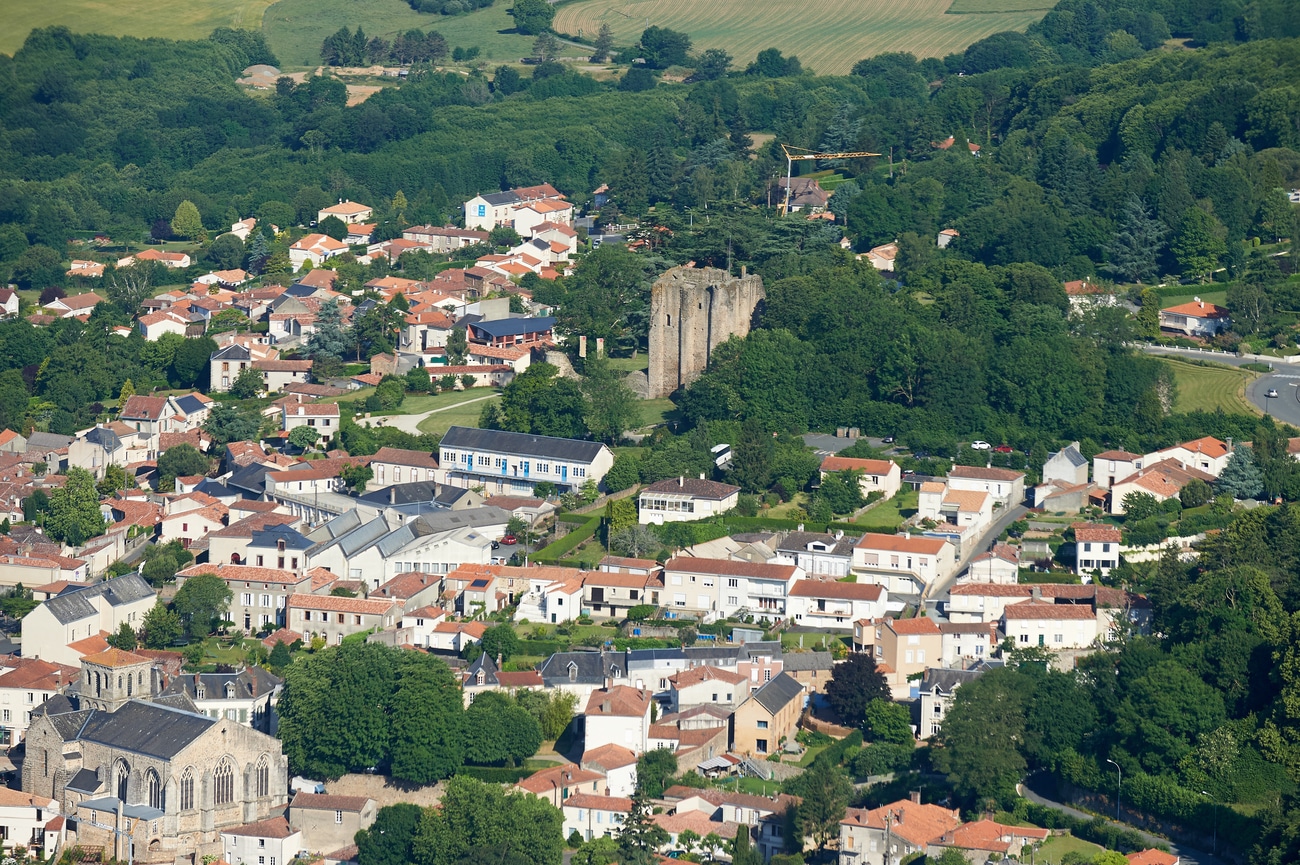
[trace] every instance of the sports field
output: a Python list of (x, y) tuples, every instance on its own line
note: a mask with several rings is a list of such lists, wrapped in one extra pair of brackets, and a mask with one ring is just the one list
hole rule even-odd
[(225, 26), (256, 29), (260, 26), (263, 12), (272, 0), (194, 0), (184, 3), (151, 2), (147, 0), (50, 0), (38, 3), (7, 0), (0, 4), (4, 24), (0, 28), (0, 53), (12, 54), (22, 45), (31, 29), (62, 24), (77, 33), (100, 33), (109, 35), (182, 39), (204, 38), (218, 27)]
[[(946, 14), (952, 0), (717, 0), (706, 4), (687, 0), (579, 0), (559, 7), (553, 27), (559, 32), (591, 38), (603, 24), (609, 24), (620, 44), (632, 44), (647, 25), (655, 25), (689, 33), (695, 51), (716, 47), (727, 50), (741, 67), (767, 47), (777, 47), (786, 55), (796, 54), (804, 66), (820, 74), (845, 74), (860, 59), (886, 52), (910, 52), (919, 57), (943, 57), (999, 31), (1022, 30), (1045, 15), (1046, 9), (978, 14)], [(1018, 4), (1029, 0), (967, 0), (966, 6), (996, 9), (1002, 4)]]

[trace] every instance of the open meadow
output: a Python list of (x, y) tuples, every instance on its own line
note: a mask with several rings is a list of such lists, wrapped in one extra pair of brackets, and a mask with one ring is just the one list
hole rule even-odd
[(107, 35), (183, 39), (203, 38), (221, 26), (254, 29), (260, 27), (264, 11), (272, 0), (193, 0), (183, 3), (159, 3), (146, 0), (51, 0), (43, 3), (7, 2), (3, 4), (4, 27), (0, 27), (0, 53), (12, 54), (21, 47), (31, 29), (59, 25), (80, 33), (99, 33)]
[(1177, 389), (1174, 411), (1187, 412), (1198, 410), (1211, 411), (1221, 408), (1227, 413), (1259, 414), (1259, 410), (1245, 397), (1245, 386), (1255, 376), (1250, 371), (1222, 365), (1200, 365), (1165, 359), (1173, 370)]
[[(559, 7), (553, 27), (559, 32), (591, 38), (603, 24), (609, 24), (620, 44), (632, 44), (647, 25), (657, 25), (688, 33), (696, 51), (717, 47), (728, 51), (742, 67), (767, 47), (778, 47), (785, 55), (796, 54), (805, 67), (822, 74), (845, 74), (860, 59), (886, 52), (910, 52), (919, 57), (939, 57), (956, 52), (998, 31), (1021, 30), (1042, 17), (1049, 5), (1043, 0), (1032, 0), (1037, 9), (1017, 9), (1030, 0), (967, 0), (966, 11), (992, 10), (982, 14), (947, 14), (951, 0), (765, 0), (761, 3), (727, 0), (704, 4), (683, 0), (579, 0)], [(1012, 11), (999, 11), (1005, 3)]]

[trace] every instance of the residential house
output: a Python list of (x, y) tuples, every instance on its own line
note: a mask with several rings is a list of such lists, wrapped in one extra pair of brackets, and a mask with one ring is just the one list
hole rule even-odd
[[(748, 830), (756, 837), (756, 846), (765, 863), (786, 848), (785, 831), (789, 824), (787, 813), (801, 802), (797, 797), (781, 794), (771, 798), (721, 789), (698, 789), (676, 786), (664, 791), (664, 800), (675, 805), (671, 816), (678, 818), (703, 814), (711, 818), (710, 830), (722, 836), (733, 837), (736, 830)], [(713, 828), (719, 825), (726, 826), (724, 830)]]
[[(943, 645), (942, 634), (938, 625), (930, 618), (923, 616), (909, 619), (896, 619), (889, 617), (875, 620), (872, 650), (878, 667), (885, 675), (895, 699), (907, 699), (915, 696), (915, 686), (909, 678), (922, 672), (941, 658)], [(873, 636), (869, 631), (862, 635), (864, 640)]]
[[(295, 532), (301, 521), (299, 517), (276, 510), (279, 506), (270, 502), (256, 502), (268, 508), (250, 512), (246, 508), (246, 500), (238, 500), (228, 505), (229, 523), (225, 528), (209, 533), (209, 561), (214, 567), (225, 563), (261, 567), (276, 566), (282, 569), (290, 564), (286, 559), (283, 565), (277, 565), (277, 556), (269, 556), (264, 541), (273, 538), (277, 540), (285, 539), (287, 548), (296, 546), (287, 535), (267, 534), (272, 530), (282, 527)], [(258, 537), (258, 552), (254, 555), (249, 548)]]
[(10, 429), (0, 430), (0, 454), (26, 454), (28, 442), (27, 438)]
[(315, 233), (304, 236), (289, 247), (289, 255), (293, 271), (295, 274), (309, 261), (313, 267), (320, 267), (325, 261), (342, 255), (348, 251), (347, 244), (323, 234)]
[(283, 407), (281, 415), (281, 428), (286, 434), (299, 427), (305, 426), (315, 429), (325, 441), (330, 439), (339, 428), (340, 410), (336, 403), (314, 403)]
[(10, 748), (22, 742), (35, 712), (49, 699), (77, 680), (79, 671), (77, 667), (34, 658), (0, 657), (0, 745)]
[(613, 684), (607, 678), (606, 687), (591, 692), (584, 711), (584, 752), (609, 744), (614, 744), (628, 749), (639, 755), (648, 751), (652, 698), (648, 690)]
[(1043, 466), (1042, 479), (1044, 483), (1059, 481), (1068, 485), (1086, 484), (1088, 480), (1088, 461), (1079, 450), (1079, 442), (1076, 441), (1056, 452), (1051, 453)]
[(988, 492), (952, 488), (950, 485), (932, 481), (922, 483), (919, 491), (918, 518), (958, 527), (967, 538), (977, 536), (992, 524), (993, 500)]
[(849, 808), (840, 824), (839, 846), (841, 863), (856, 865), (896, 865), (903, 859), (915, 853), (925, 853), (931, 845), (961, 825), (960, 812), (931, 804), (920, 804), (918, 791), (908, 800), (902, 800), (874, 809)]
[(966, 669), (932, 667), (925, 670), (919, 686), (920, 726), (918, 738), (927, 739), (940, 733), (947, 713), (951, 708), (957, 691), (962, 685), (974, 680), (993, 666), (980, 663)]
[(289, 804), (288, 817), (290, 825), (302, 831), (302, 848), (313, 853), (337, 850), (352, 843), (357, 832), (374, 824), (378, 808), (375, 800), (362, 796), (350, 796), (296, 792)]
[(260, 362), (278, 358), (278, 350), (257, 341), (259, 337), (236, 337), (211, 355), (209, 365), (209, 391), (214, 392), (227, 392), (243, 370)]
[(898, 535), (867, 533), (854, 544), (853, 572), (858, 575), (859, 581), (873, 583), (883, 586), (892, 594), (918, 594), (936, 580), (945, 577), (956, 568), (954, 545), (945, 539), (914, 536), (909, 533)]
[(20, 308), (19, 296), (13, 289), (7, 288), (0, 288), (0, 317), (12, 317), (18, 315)]
[(1090, 605), (1060, 604), (1033, 599), (1006, 605), (1003, 610), (1001, 625), (1003, 632), (1020, 647), (1037, 646), (1053, 650), (1089, 648), (1095, 644), (1099, 636), (1097, 616)]
[(613, 454), (608, 447), (600, 443), (496, 430), (486, 430), (452, 426), (442, 439), (438, 456), (440, 483), (465, 488), (483, 485), (489, 493), (532, 494), (537, 483), (547, 481), (555, 484), (560, 491), (578, 490), (588, 481), (599, 484), (613, 463)]
[(954, 466), (949, 472), (946, 481), (950, 490), (979, 491), (988, 493), (996, 503), (1004, 507), (1010, 507), (1021, 503), (1025, 497), (1024, 473), (1008, 469), (989, 467)]
[[(565, 763), (538, 771), (517, 782), (514, 788), (545, 800), (558, 809), (572, 795), (583, 793), (595, 796), (611, 795), (606, 774), (603, 770), (585, 769), (574, 763)], [(619, 746), (604, 746), (614, 748)]]
[(631, 798), (608, 795), (595, 795), (588, 793), (575, 793), (563, 802), (563, 834), (566, 839), (576, 832), (586, 841), (602, 837), (616, 837), (632, 808)]
[(638, 755), (630, 749), (614, 744), (608, 744), (583, 752), (580, 764), (583, 771), (601, 773), (609, 795), (620, 796), (630, 796), (635, 792), (637, 784), (637, 769)]
[(1142, 468), (1143, 456), (1120, 450), (1112, 450), (1097, 454), (1093, 459), (1093, 468), (1092, 475), (1094, 484), (1103, 489), (1110, 489), (1118, 481), (1129, 477)]
[(1120, 562), (1121, 532), (1116, 526), (1110, 525), (1076, 523), (1072, 527), (1075, 537), (1075, 573), (1081, 576), (1090, 575), (1096, 570), (1104, 579)]
[(367, 593), (369, 599), (383, 599), (401, 602), (404, 611), (419, 609), (436, 602), (441, 592), (443, 583), (442, 578), (438, 575), (416, 571), (410, 571), (398, 575)]
[(1065, 281), (1063, 287), (1071, 313), (1078, 313), (1091, 306), (1115, 306), (1118, 302), (1117, 297), (1113, 291), (1107, 291), (1100, 286), (1088, 280), (1079, 280)]
[(740, 490), (738, 486), (707, 480), (702, 475), (698, 478), (665, 479), (648, 485), (640, 491), (638, 501), (638, 521), (643, 525), (700, 520), (730, 510), (736, 506)]
[(779, 752), (786, 742), (793, 739), (797, 722), (805, 703), (803, 686), (791, 676), (783, 672), (752, 693), (750, 697), (735, 710), (733, 725), (733, 751), (739, 754), (764, 757), (769, 754)]
[(309, 383), (311, 376), (312, 360), (282, 360), (277, 358), (255, 361), (251, 364), (262, 374), (262, 389), (268, 393), (277, 393), (292, 385)]
[(1149, 463), (1137, 472), (1114, 483), (1111, 488), (1110, 499), (1110, 513), (1117, 515), (1126, 513), (1125, 498), (1130, 492), (1150, 495), (1160, 502), (1177, 497), (1185, 485), (1195, 478), (1211, 485), (1216, 476), (1195, 468), (1186, 467), (1173, 458), (1153, 464)]
[(818, 178), (802, 177), (783, 178), (778, 177), (775, 185), (782, 197), (786, 201), (790, 212), (808, 211), (809, 213), (816, 214), (824, 212), (831, 195), (821, 187)]
[(137, 328), (145, 340), (151, 342), (156, 341), (163, 335), (168, 333), (185, 337), (191, 322), (187, 316), (169, 309), (159, 311), (140, 316), (137, 320)]
[(332, 216), (338, 219), (348, 226), (366, 222), (373, 214), (373, 207), (346, 200), (319, 210), (316, 218), (318, 223)]
[(698, 612), (709, 612), (729, 617), (742, 609), (757, 616), (781, 618), (788, 613), (788, 597), (792, 585), (806, 575), (795, 565), (756, 562), (721, 558), (700, 558), (679, 554), (665, 563), (662, 606)]
[(257, 822), (224, 829), (220, 834), (223, 851), (223, 861), (231, 865), (284, 865), (295, 860), (304, 848), (302, 832), (290, 825), (283, 815)]
[(1010, 826), (986, 818), (958, 826), (932, 843), (929, 848), (929, 857), (939, 858), (948, 849), (958, 850), (973, 865), (982, 865), (987, 861), (1016, 860), (1023, 858), (1024, 847), (1037, 847), (1053, 834), (1051, 830), (1034, 827)]
[(1175, 332), (1187, 337), (1211, 338), (1229, 329), (1232, 323), (1230, 311), (1225, 307), (1205, 302), (1199, 297), (1195, 297), (1193, 301), (1161, 309), (1159, 313), (1159, 324), (1162, 331)]
[(65, 818), (60, 815), (61, 807), (58, 801), (45, 796), (7, 788), (0, 788), (0, 826), (5, 830), (0, 837), (0, 845), (6, 858), (13, 858), (25, 855), (17, 849), (21, 847), (27, 857), (34, 861), (55, 861), (65, 838)]
[(789, 592), (788, 607), (789, 616), (798, 626), (849, 631), (855, 620), (866, 618), (873, 619), (885, 616), (888, 597), (884, 587), (874, 584), (803, 579), (795, 582)]
[(22, 619), (22, 642), (24, 657), (39, 658), (57, 663), (75, 665), (86, 652), (79, 652), (71, 645), (89, 638), (98, 638), (115, 633), (124, 622), (134, 629), (139, 629), (147, 612), (155, 605), (156, 594), (151, 586), (135, 572), (62, 593), (43, 602)]
[(403, 483), (420, 481), (435, 482), (437, 478), (438, 463), (436, 455), (423, 451), (409, 450), (391, 447), (384, 447), (371, 456), (369, 464), (373, 474), (372, 480), (367, 483), (367, 490), (376, 490)]
[(542, 690), (544, 681), (536, 670), (512, 672), (500, 670), (500, 656), (494, 661), (492, 657), (483, 652), (460, 674), (464, 701), (467, 708), (478, 695), (487, 691), (503, 691), (511, 695), (522, 690)]
[[(1181, 860), (1179, 856), (1158, 849), (1149, 849), (1141, 851), (1133, 852), (1125, 855), (1131, 865), (1180, 865)], [(1294, 203), (1300, 203), (1300, 192), (1293, 191), (1291, 198)]]
[[(226, 527), (228, 512), (226, 506), (214, 500), (210, 503), (194, 507), (186, 507), (196, 503), (190, 500), (183, 500), (175, 511), (165, 514), (162, 519), (159, 539), (160, 543), (168, 543), (174, 540), (179, 540), (184, 548), (188, 549), (197, 542), (206, 539), (209, 534)], [(187, 495), (208, 497), (203, 494), (192, 493)]]
[(522, 237), (531, 238), (539, 226), (546, 224), (556, 224), (569, 225), (573, 222), (574, 206), (566, 201), (554, 199), (532, 200), (516, 205), (511, 212), (512, 224), (516, 232)]
[(794, 565), (800, 568), (812, 579), (837, 580), (850, 575), (855, 537), (846, 537), (842, 531), (837, 531), (834, 535), (822, 533), (792, 532), (784, 536), (776, 546), (776, 563)]
[(260, 667), (255, 666), (224, 672), (187, 674), (174, 677), (162, 692), (162, 696), (183, 695), (189, 699), (200, 713), (215, 719), (222, 718), (242, 724), (271, 735), (276, 733), (277, 724), (273, 710), (283, 686), (283, 680)]
[(428, 648), (432, 650), (459, 655), (470, 645), (480, 642), (488, 626), (482, 622), (453, 622), (443, 621), (434, 625), (430, 634)]
[(285, 611), (289, 597), (301, 592), (311, 592), (312, 579), (309, 575), (292, 570), (260, 566), (219, 563), (215, 565), (208, 564), (192, 565), (177, 573), (178, 583), (182, 584), (186, 578), (202, 574), (215, 574), (225, 582), (232, 594), (228, 616), (235, 626), (249, 633), (265, 630), (286, 624)]
[(508, 318), (488, 320), (482, 320), (468, 324), (469, 337), (476, 342), (497, 348), (542, 345), (550, 345), (553, 341), (555, 318), (547, 316), (532, 318)]
[(897, 243), (893, 242), (871, 248), (865, 255), (866, 259), (876, 270), (886, 272), (893, 272), (899, 249)]
[(972, 558), (969, 567), (958, 579), (959, 583), (973, 582), (1003, 584), (1018, 584), (1021, 561), (1021, 552), (1019, 548), (1004, 543), (996, 542), (989, 550)]
[(1198, 439), (1153, 452), (1144, 456), (1141, 463), (1145, 466), (1152, 466), (1172, 460), (1185, 469), (1195, 469), (1216, 478), (1220, 475), (1230, 458), (1233, 451), (1231, 440), (1227, 442), (1221, 441), (1211, 436), (1206, 436)]
[(669, 712), (681, 712), (703, 705), (717, 706), (732, 710), (749, 697), (749, 679), (746, 675), (710, 666), (701, 666), (681, 671), (669, 677)]
[(1097, 620), (1097, 633), (1109, 636), (1120, 630), (1131, 628), (1143, 632), (1150, 622), (1150, 605), (1144, 597), (1121, 590), (1096, 584), (1061, 584), (995, 585), (971, 583), (954, 586), (951, 590), (947, 611), (950, 621), (996, 623), (1002, 619), (1004, 610), (1008, 605), (1026, 601), (1043, 602), (1084, 607), (1093, 611)]
[(886, 500), (893, 497), (901, 488), (901, 470), (897, 463), (887, 460), (849, 458), (832, 455), (823, 458), (820, 469), (820, 476), (823, 481), (829, 473), (845, 471), (859, 473), (859, 484), (864, 498), (874, 492), (880, 492)]
[(166, 267), (174, 269), (184, 269), (190, 267), (192, 263), (191, 257), (187, 253), (162, 251), (155, 249), (147, 249), (141, 252), (130, 255), (117, 261), (116, 265), (118, 268), (129, 267), (140, 261), (155, 261)]
[(486, 244), (489, 239), (489, 232), (458, 228), (453, 226), (436, 227), (427, 225), (405, 228), (402, 233), (403, 239), (416, 242), (428, 247), (434, 253), (444, 253), (478, 244)]
[(999, 637), (996, 625), (992, 623), (968, 622), (944, 622), (939, 625), (941, 633), (941, 664), (946, 667), (960, 667), (987, 659), (992, 656), (999, 641)]
[(831, 651), (792, 651), (783, 655), (782, 660), (783, 672), (793, 677), (809, 693), (824, 693), (826, 684), (830, 681), (834, 664)]
[(102, 479), (107, 465), (114, 464), (124, 466), (131, 463), (145, 461), (148, 449), (134, 429), (120, 422), (101, 424), (79, 433), (68, 448), (68, 465), (83, 468), (90, 472), (98, 479)]
[(402, 612), (401, 602), (387, 599), (367, 599), (329, 595), (323, 596), (297, 593), (289, 596), (286, 605), (286, 626), (292, 630), (312, 637), (319, 636), (332, 644), (341, 643), (343, 638), (352, 634), (393, 628)]

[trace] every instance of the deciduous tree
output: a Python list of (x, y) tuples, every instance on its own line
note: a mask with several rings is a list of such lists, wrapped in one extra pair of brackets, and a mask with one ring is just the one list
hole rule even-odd
[(852, 653), (845, 662), (834, 666), (831, 679), (826, 686), (826, 698), (847, 726), (858, 727), (864, 723), (868, 704), (873, 700), (890, 700), (891, 695), (883, 675), (877, 670), (874, 658), (868, 653)]

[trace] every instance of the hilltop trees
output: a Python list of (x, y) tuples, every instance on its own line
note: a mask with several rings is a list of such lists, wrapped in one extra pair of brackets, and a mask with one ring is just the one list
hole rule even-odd
[(509, 13), (514, 19), (516, 31), (524, 35), (537, 35), (549, 29), (556, 13), (554, 7), (545, 0), (516, 0)]

